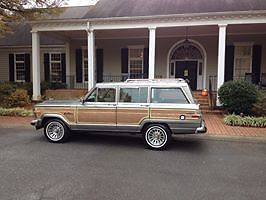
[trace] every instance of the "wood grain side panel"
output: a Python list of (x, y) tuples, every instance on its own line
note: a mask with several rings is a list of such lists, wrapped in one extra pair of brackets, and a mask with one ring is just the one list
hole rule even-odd
[(89, 124), (116, 124), (116, 108), (83, 108), (77, 110), (78, 115), (77, 120), (78, 123)]
[(58, 114), (65, 118), (68, 122), (74, 123), (76, 122), (75, 117), (75, 108), (52, 108), (46, 107), (44, 108), (37, 108), (37, 117), (39, 117), (45, 114)]
[(185, 115), (186, 117), (186, 119), (192, 119), (192, 115), (196, 112), (193, 110), (183, 110), (171, 108), (167, 109), (163, 109), (151, 108), (150, 113), (150, 117), (152, 118), (156, 118), (173, 119), (179, 119), (181, 115)]
[(117, 124), (120, 125), (136, 125), (140, 124), (140, 122), (144, 119), (149, 117), (149, 109), (147, 108), (139, 109), (141, 108), (117, 108)]

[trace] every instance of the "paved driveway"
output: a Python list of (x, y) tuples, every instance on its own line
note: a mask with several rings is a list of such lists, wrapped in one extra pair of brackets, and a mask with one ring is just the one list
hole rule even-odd
[(29, 129), (0, 129), (0, 199), (20, 199), (24, 200), (39, 199), (54, 199), (125, 200), (170, 200), (219, 199), (236, 200), (265, 199), (266, 193), (266, 143), (230, 142), (207, 140), (187, 139), (182, 137), (176, 138), (171, 149), (167, 151), (153, 151), (145, 149), (139, 137), (112, 136), (103, 136), (84, 134), (76, 134), (69, 143), (57, 144), (48, 143), (40, 132)]

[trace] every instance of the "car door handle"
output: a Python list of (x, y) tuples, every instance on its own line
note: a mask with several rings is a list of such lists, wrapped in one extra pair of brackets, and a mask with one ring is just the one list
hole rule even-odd
[(116, 104), (105, 104), (108, 106), (116, 106)]
[(150, 105), (144, 104), (139, 105), (142, 107), (148, 107)]

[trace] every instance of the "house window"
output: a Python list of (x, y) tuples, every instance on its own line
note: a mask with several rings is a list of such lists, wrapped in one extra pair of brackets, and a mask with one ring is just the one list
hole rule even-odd
[(138, 47), (138, 46), (136, 47), (129, 47), (129, 77), (132, 78), (143, 78), (143, 62), (144, 48), (142, 47)]
[(50, 56), (50, 77), (51, 82), (62, 82), (62, 74), (61, 57), (61, 53), (51, 53)]
[(15, 54), (14, 59), (15, 57), (15, 81), (18, 82), (25, 82), (25, 54), (20, 53), (16, 53), (18, 54)]
[(234, 66), (234, 80), (237, 80), (244, 79), (246, 73), (250, 73), (252, 68), (252, 45), (236, 45), (235, 47)]
[(88, 51), (87, 49), (83, 49), (83, 78), (84, 82), (88, 82)]

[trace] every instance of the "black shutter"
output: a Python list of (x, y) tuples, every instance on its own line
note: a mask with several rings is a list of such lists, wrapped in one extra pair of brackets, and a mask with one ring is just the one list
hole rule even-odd
[(230, 45), (228, 46), (226, 46), (225, 57), (225, 72), (224, 76), (226, 82), (227, 81), (233, 80), (233, 76), (234, 64), (234, 46)]
[(252, 83), (257, 84), (259, 83), (260, 79), (261, 62), (262, 46), (260, 45), (254, 45), (253, 48), (252, 57), (253, 55), (252, 60)]
[(82, 65), (82, 49), (76, 49), (76, 82), (78, 83), (82, 83), (83, 81), (83, 72), (82, 68), (83, 70)]
[(103, 51), (103, 49), (97, 49), (96, 52), (96, 66), (97, 70), (96, 68), (97, 72), (97, 82), (103, 82), (103, 54), (104, 56)]
[(121, 73), (123, 74), (127, 74), (128, 72), (128, 48), (122, 48), (121, 51)]
[(30, 82), (30, 77), (31, 79), (30, 75), (31, 67), (30, 57), (30, 54), (25, 54), (25, 80), (26, 82)]
[(66, 55), (67, 54), (63, 53), (61, 55), (61, 64), (62, 74), (61, 72), (62, 78), (62, 82), (65, 83), (66, 83)]
[(14, 54), (9, 54), (9, 80), (10, 82), (14, 82), (14, 74), (15, 72), (14, 65), (15, 67), (14, 62)]
[(44, 56), (44, 69), (45, 77), (45, 81), (48, 81), (49, 83), (50, 79), (50, 57), (49, 53), (45, 53)]
[(143, 63), (144, 69), (143, 74), (144, 72), (144, 78), (148, 78), (149, 72), (149, 49), (148, 48), (144, 48), (144, 54)]

